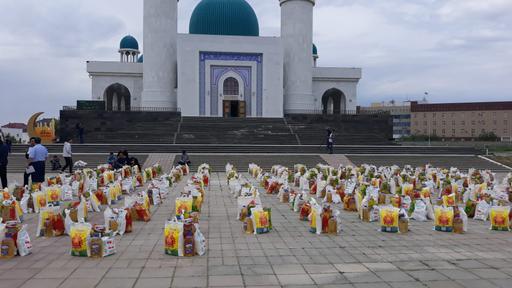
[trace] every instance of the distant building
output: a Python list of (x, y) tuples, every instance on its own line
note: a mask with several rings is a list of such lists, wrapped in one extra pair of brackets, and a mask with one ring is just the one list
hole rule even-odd
[(512, 136), (512, 101), (507, 102), (485, 102), (463, 103), (420, 104), (416, 102), (411, 102), (411, 114), (412, 116), (411, 129), (413, 135), (434, 135), (446, 139), (473, 139), (478, 138), (481, 134), (492, 132), (504, 140), (510, 140)]
[(27, 125), (23, 123), (8, 123), (10, 124), (3, 125), (1, 128), (1, 134), (2, 132), (4, 138), (8, 136), (12, 137), (18, 141), (22, 143), (27, 143), (29, 139), (27, 132)]
[(407, 137), (411, 135), (411, 119), (410, 102), (399, 102), (392, 101), (386, 102), (373, 103), (368, 107), (360, 107), (359, 111), (368, 113), (369, 112), (389, 112), (393, 119), (393, 139), (399, 139), (403, 137)]

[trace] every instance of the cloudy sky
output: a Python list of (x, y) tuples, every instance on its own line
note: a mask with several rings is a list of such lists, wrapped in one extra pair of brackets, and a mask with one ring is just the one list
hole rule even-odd
[[(359, 87), (359, 105), (393, 99), (399, 101), (422, 98), (425, 91), (429, 92), (430, 102), (512, 100), (512, 0), (317, 0), (314, 23), (314, 41), (320, 50), (319, 66), (363, 67), (363, 78)], [(142, 42), (142, 0), (83, 0), (79, 1), (61, 0), (0, 0), (0, 118), (0, 123), (11, 121), (25, 122), (33, 112), (46, 111), (46, 116), (57, 116), (61, 105), (75, 105), (77, 99), (90, 99), (91, 84), (85, 69), (86, 60), (118, 60), (117, 48), (122, 37), (130, 33)], [(278, 0), (248, 0), (256, 11), (260, 24), (260, 36), (279, 36), (280, 14)], [(179, 32), (187, 33), (190, 14), (199, 0), (181, 0), (179, 4)]]

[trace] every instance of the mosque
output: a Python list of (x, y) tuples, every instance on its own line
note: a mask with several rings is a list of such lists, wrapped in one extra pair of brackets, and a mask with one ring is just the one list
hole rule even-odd
[(357, 109), (357, 85), (361, 77), (361, 68), (317, 67), (318, 51), (313, 42), (313, 11), (316, 0), (277, 0), (281, 10), (281, 37), (260, 36), (258, 16), (246, 0), (202, 0), (195, 8), (190, 19), (188, 35), (177, 32), (178, 0), (144, 0), (143, 17), (143, 56), (136, 38), (128, 35), (121, 40), (119, 49), (120, 61), (113, 62), (97, 61), (87, 61), (87, 71), (92, 81), (92, 100), (104, 101), (107, 111), (124, 111), (147, 107), (151, 107), (165, 111), (179, 111), (183, 116), (235, 117), (282, 117), (286, 114), (303, 114), (316, 113), (339, 114)]

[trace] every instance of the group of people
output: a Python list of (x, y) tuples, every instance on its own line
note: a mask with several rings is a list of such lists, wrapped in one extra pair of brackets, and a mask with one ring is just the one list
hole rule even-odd
[(129, 157), (129, 152), (125, 149), (120, 151), (118, 151), (117, 156), (112, 152), (111, 152), (108, 159), (107, 158), (107, 163), (111, 165), (114, 169), (119, 169), (127, 165), (132, 166), (132, 167), (137, 166), (141, 171), (141, 166), (138, 159), (134, 157)]

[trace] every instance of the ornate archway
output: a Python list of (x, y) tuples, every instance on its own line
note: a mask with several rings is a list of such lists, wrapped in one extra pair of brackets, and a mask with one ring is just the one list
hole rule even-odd
[(240, 90), (239, 85), (240, 87), (238, 80), (233, 77), (228, 77), (228, 78), (224, 80), (223, 87), (223, 95), (228, 96), (239, 96), (240, 94)]
[(104, 93), (104, 100), (106, 104), (106, 111), (129, 111), (131, 106), (131, 95), (129, 89), (125, 86), (119, 83), (115, 83), (107, 87)]
[(334, 115), (344, 114), (346, 111), (346, 98), (343, 92), (336, 88), (332, 88), (325, 91), (322, 97), (322, 110), (323, 114), (331, 114), (329, 115), (336, 114)]

